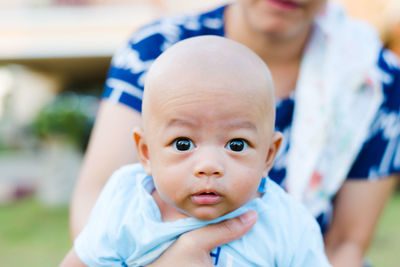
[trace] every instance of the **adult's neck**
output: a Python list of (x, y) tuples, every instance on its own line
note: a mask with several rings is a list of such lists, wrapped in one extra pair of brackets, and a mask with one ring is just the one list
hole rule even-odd
[(265, 33), (254, 30), (248, 25), (238, 4), (234, 4), (226, 8), (225, 15), (225, 21), (226, 19), (225, 29), (226, 35), (231, 39), (239, 42), (245, 45), (251, 49), (271, 67), (282, 64), (299, 64), (303, 55), (303, 51), (309, 37), (311, 31), (311, 27), (308, 29), (298, 33), (289, 36)]

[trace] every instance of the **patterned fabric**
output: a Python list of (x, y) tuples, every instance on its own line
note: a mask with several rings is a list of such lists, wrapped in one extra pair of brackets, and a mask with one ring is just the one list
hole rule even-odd
[[(167, 17), (144, 27), (134, 34), (127, 44), (120, 48), (115, 55), (112, 61), (103, 96), (111, 101), (127, 105), (140, 112), (144, 81), (147, 70), (155, 58), (169, 47), (176, 42), (190, 37), (202, 35), (215, 35), (224, 36), (223, 12), (225, 7), (221, 7), (206, 13), (180, 16)], [(398, 59), (389, 51), (384, 49), (379, 52), (377, 65), (382, 75), (383, 101), (370, 126), (362, 146), (347, 175), (347, 179), (377, 179), (400, 171), (400, 152), (399, 148), (400, 136), (400, 71)], [(279, 184), (284, 185), (287, 172), (293, 117), (295, 106), (294, 93), (290, 98), (277, 100), (277, 108), (276, 129), (282, 132), (285, 138), (273, 168), (270, 173), (270, 177)], [(330, 208), (316, 217), (324, 230), (328, 222)]]
[[(376, 63), (380, 52), (382, 48), (382, 44), (375, 30), (368, 25), (356, 22), (344, 16), (342, 9), (335, 6), (330, 6), (326, 13), (317, 18), (314, 29), (304, 53), (300, 73), (298, 78), (295, 96), (296, 105), (293, 118), (291, 144), (287, 168), (286, 188), (289, 193), (306, 205), (313, 215), (317, 215), (329, 209), (331, 199), (341, 187), (351, 166), (363, 144), (373, 120), (382, 102), (383, 97), (382, 88), (382, 74)], [(357, 32), (358, 38), (354, 40), (354, 32)]]
[(213, 223), (237, 216), (249, 210), (256, 210), (258, 214), (258, 220), (249, 233), (239, 239), (214, 249), (210, 255), (214, 266), (289, 266), (326, 267), (330, 266), (325, 255), (321, 232), (316, 222), (304, 207), (287, 194), (276, 184), (267, 178), (265, 185), (265, 194), (260, 198), (254, 199), (238, 209), (212, 221), (201, 221), (192, 217), (166, 222), (162, 222), (160, 211), (151, 194), (155, 188), (152, 177), (147, 175), (140, 164), (134, 164), (121, 167), (108, 181), (94, 207), (87, 225), (74, 242), (74, 249), (81, 261), (90, 266), (144, 266), (154, 261), (183, 233)]

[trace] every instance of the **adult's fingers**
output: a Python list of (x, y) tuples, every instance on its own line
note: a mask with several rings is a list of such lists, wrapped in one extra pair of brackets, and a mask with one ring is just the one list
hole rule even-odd
[(185, 234), (180, 237), (181, 241), (190, 247), (201, 249), (208, 252), (217, 247), (230, 242), (239, 238), (246, 234), (253, 226), (256, 222), (258, 217), (256, 212), (253, 210), (245, 213), (240, 216), (215, 224), (211, 225), (189, 232)]
[(214, 248), (239, 238), (245, 234), (250, 230), (257, 220), (257, 213), (254, 211), (249, 211), (238, 217), (216, 224), (207, 226), (184, 234), (179, 237), (177, 241), (172, 244), (157, 260), (148, 266), (155, 267), (162, 266), (162, 267), (166, 266), (187, 267), (185, 266), (200, 267), (213, 266), (210, 255), (210, 251)]

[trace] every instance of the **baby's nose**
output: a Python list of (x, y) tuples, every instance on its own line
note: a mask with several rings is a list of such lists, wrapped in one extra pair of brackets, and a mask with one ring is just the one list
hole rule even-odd
[(205, 176), (210, 177), (214, 177), (218, 178), (223, 176), (223, 171), (220, 169), (209, 167), (208, 166), (206, 167), (197, 169), (195, 172), (195, 176), (201, 178), (199, 177)]
[(194, 173), (195, 176), (200, 178), (203, 177), (214, 177), (218, 178), (223, 176), (224, 174), (223, 160), (222, 155), (219, 155), (218, 151), (215, 150), (217, 149), (204, 149), (204, 151), (197, 151), (200, 152), (197, 156), (198, 156), (198, 159), (195, 166)]

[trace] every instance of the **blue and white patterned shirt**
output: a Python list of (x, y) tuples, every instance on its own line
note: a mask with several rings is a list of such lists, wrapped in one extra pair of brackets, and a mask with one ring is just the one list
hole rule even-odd
[[(175, 43), (186, 38), (203, 35), (225, 36), (223, 17), (225, 6), (206, 13), (182, 16), (166, 17), (144, 27), (134, 34), (130, 40), (121, 48), (117, 52), (113, 58), (104, 91), (103, 97), (115, 102), (127, 105), (140, 112), (145, 78), (148, 69), (152, 63), (162, 52)], [(390, 51), (383, 49), (380, 53), (377, 64), (381, 70), (384, 78), (382, 82), (383, 86), (384, 100), (370, 128), (369, 134), (360, 152), (354, 161), (346, 179), (378, 179), (400, 171), (400, 73), (399, 62), (396, 56)], [(290, 146), (290, 138), (294, 107), (294, 97), (277, 100), (276, 113), (276, 129), (284, 134), (284, 141), (273, 168), (269, 175), (276, 183), (283, 185), (286, 175), (287, 157)], [(316, 217), (324, 231), (329, 221), (329, 210), (325, 213)]]

